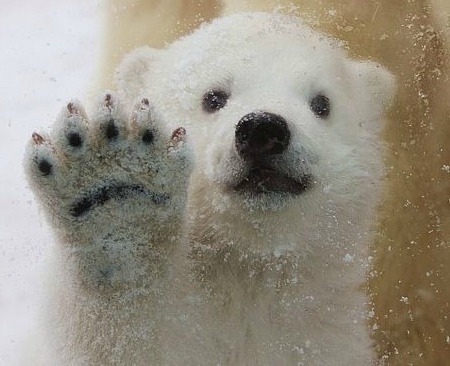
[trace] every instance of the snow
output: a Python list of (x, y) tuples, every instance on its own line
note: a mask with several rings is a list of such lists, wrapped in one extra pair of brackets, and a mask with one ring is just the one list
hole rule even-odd
[(48, 129), (65, 101), (77, 96), (83, 100), (90, 85), (98, 57), (100, 25), (100, 1), (84, 0), (66, 0), (62, 2), (57, 0), (1, 0), (0, 31), (1, 66), (0, 71), (0, 211), (0, 366), (15, 364), (27, 334), (36, 325), (39, 278), (37, 274), (51, 240), (48, 227), (39, 212), (34, 199), (26, 184), (22, 166), (25, 145), (34, 130)]

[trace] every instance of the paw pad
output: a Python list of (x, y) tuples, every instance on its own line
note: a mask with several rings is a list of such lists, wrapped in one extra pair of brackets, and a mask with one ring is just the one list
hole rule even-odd
[(145, 130), (142, 136), (142, 140), (144, 144), (148, 145), (152, 144), (152, 143), (154, 139), (154, 135), (152, 131), (148, 129), (146, 130)]
[(170, 198), (168, 194), (164, 193), (156, 193), (149, 190), (143, 186), (138, 184), (129, 184), (114, 182), (110, 182), (104, 184), (99, 187), (95, 187), (81, 197), (77, 198), (73, 204), (71, 205), (70, 212), (72, 216), (77, 218), (85, 215), (96, 207), (101, 206), (114, 199), (124, 199), (135, 196), (152, 199), (151, 200), (154, 204), (161, 205), (166, 203)]
[(75, 132), (69, 132), (67, 136), (67, 138), (69, 145), (76, 148), (77, 147), (81, 147), (83, 143), (83, 141), (79, 133)]
[(107, 123), (105, 127), (105, 133), (108, 140), (115, 140), (118, 136), (119, 134), (119, 130), (116, 125), (114, 121), (114, 119), (110, 119)]
[(43, 159), (44, 160), (39, 161), (38, 163), (38, 167), (39, 171), (44, 175), (42, 176), (47, 176), (51, 174), (52, 172), (53, 166), (48, 161)]

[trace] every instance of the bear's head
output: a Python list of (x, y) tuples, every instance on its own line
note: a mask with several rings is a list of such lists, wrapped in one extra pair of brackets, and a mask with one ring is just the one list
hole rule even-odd
[(377, 63), (352, 60), (348, 57), (340, 43), (305, 26), (298, 18), (278, 14), (256, 13), (244, 13), (216, 20), (161, 50), (145, 48), (137, 51), (126, 59), (118, 72), (119, 89), (131, 100), (141, 96), (148, 96), (153, 100), (157, 113), (172, 127), (185, 126), (195, 151), (196, 164), (193, 181), (211, 187), (228, 200), (233, 200), (254, 208), (279, 208), (299, 200), (319, 206), (330, 200), (365, 200), (370, 197), (368, 185), (376, 185), (382, 178), (382, 166), (380, 134), (383, 113), (394, 92), (394, 81), (391, 75)]

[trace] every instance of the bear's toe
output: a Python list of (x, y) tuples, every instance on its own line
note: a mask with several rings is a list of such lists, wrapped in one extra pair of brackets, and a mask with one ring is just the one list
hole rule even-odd
[(55, 149), (51, 144), (48, 136), (34, 132), (27, 148), (27, 152), (25, 158), (25, 167), (28, 174), (33, 180), (40, 180), (42, 177), (46, 182), (55, 172), (56, 159), (55, 156)]
[(61, 112), (57, 120), (52, 133), (52, 140), (56, 148), (62, 152), (67, 158), (77, 158), (85, 152), (88, 144), (88, 119), (83, 107), (78, 101), (74, 100), (66, 105)]
[(98, 145), (104, 147), (104, 145), (115, 148), (117, 144), (125, 140), (128, 134), (127, 117), (124, 107), (118, 98), (111, 92), (105, 92), (102, 96), (97, 104), (97, 108), (95, 109), (95, 113), (92, 119), (92, 132), (93, 140), (97, 142)]

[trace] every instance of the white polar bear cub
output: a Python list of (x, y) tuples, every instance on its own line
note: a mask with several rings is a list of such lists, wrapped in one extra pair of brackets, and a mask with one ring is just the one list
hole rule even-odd
[[(378, 64), (350, 60), (338, 42), (312, 30), (295, 17), (262, 13), (245, 13), (217, 20), (162, 50), (140, 49), (128, 57), (118, 71), (119, 95), (105, 94), (90, 121), (77, 101), (67, 104), (50, 137), (34, 134), (25, 160), (31, 185), (50, 217), (61, 242), (51, 271), (54, 281), (49, 299), (49, 345), (57, 364), (202, 365), (365, 365), (375, 361), (366, 319), (368, 301), (362, 290), (369, 264), (368, 246), (371, 236), (373, 216), (383, 176), (380, 136), (384, 111), (395, 90), (392, 76)], [(123, 105), (137, 105), (129, 113)], [(191, 172), (191, 146), (195, 163)]]

